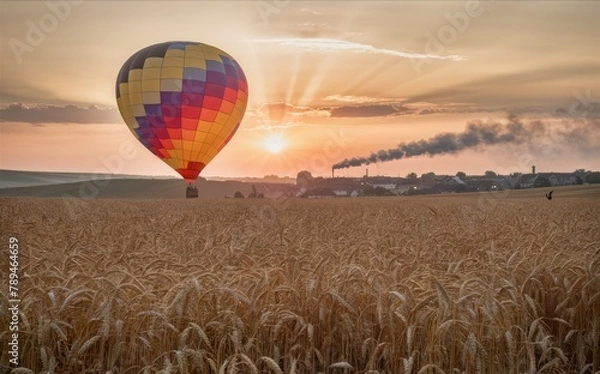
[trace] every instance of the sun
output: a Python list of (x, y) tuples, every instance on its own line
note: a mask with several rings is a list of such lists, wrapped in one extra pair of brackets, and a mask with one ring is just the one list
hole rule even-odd
[(273, 154), (277, 154), (284, 150), (287, 144), (286, 140), (285, 140), (281, 134), (271, 134), (264, 139), (263, 144), (266, 150)]

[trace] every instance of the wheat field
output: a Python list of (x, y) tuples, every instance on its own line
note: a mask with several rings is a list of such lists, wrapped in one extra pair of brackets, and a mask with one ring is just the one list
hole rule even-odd
[[(541, 190), (422, 197), (260, 200), (73, 200), (22, 198), (0, 199), (2, 237), (7, 244), (9, 234), (18, 237), (20, 248), (20, 367), (13, 373), (182, 373), (382, 373), (399, 374), (440, 373), (596, 373), (600, 367), (600, 188), (585, 187), (555, 191), (555, 200), (547, 201)], [(1, 372), (9, 372), (7, 348), (9, 332), (2, 328)], [(6, 287), (3, 283), (0, 312), (3, 327), (9, 322)], [(5, 284), (8, 265), (2, 265), (0, 272)]]

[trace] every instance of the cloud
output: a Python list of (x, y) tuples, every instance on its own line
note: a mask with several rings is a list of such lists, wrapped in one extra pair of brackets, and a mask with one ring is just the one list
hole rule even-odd
[(92, 123), (96, 124), (101, 123), (121, 123), (122, 119), (116, 108), (100, 108), (96, 106), (92, 106), (84, 108), (73, 105), (59, 106), (42, 106), (38, 105), (30, 107), (20, 103), (12, 104), (5, 108), (0, 108), (0, 122), (24, 122), (33, 124), (48, 123), (73, 123), (88, 124)]
[(368, 96), (339, 95), (329, 95), (322, 100), (329, 101), (349, 103), (359, 104), (372, 103), (399, 103), (407, 99), (399, 98), (373, 97)]
[(280, 122), (267, 120), (262, 123), (255, 126), (250, 127), (246, 126), (240, 128), (240, 131), (266, 131), (282, 129), (299, 128), (297, 127), (306, 128), (315, 128), (320, 127), (319, 125), (311, 124), (300, 122)]
[(382, 48), (378, 48), (372, 45), (330, 38), (295, 38), (277, 38), (255, 39), (251, 42), (269, 44), (275, 44), (283, 46), (303, 49), (320, 52), (343, 51), (367, 54), (376, 54), (393, 56), (412, 59), (432, 59), (443, 60), (462, 61), (467, 59), (463, 56), (457, 55), (447, 55), (425, 54), (404, 51)]
[(330, 109), (331, 117), (374, 117), (392, 115), (407, 113), (408, 109), (396, 104), (378, 104), (376, 105), (350, 106), (343, 106), (332, 108)]
[(314, 15), (321, 15), (323, 14), (319, 12), (305, 7), (300, 9), (300, 12), (305, 13), (306, 13)]
[(485, 74), (478, 78), (441, 88), (437, 87), (428, 92), (411, 98), (415, 100), (432, 101), (475, 101), (481, 104), (487, 104), (491, 105), (500, 102), (506, 103), (508, 98), (518, 103), (532, 93), (547, 94), (543, 91), (549, 82), (568, 81), (574, 82), (585, 79), (590, 82), (597, 81), (600, 77), (600, 71), (596, 62), (583, 62), (547, 67), (541, 67), (524, 70), (512, 70), (508, 72)]
[(266, 116), (269, 120), (280, 121), (284, 120), (292, 116), (308, 116), (312, 117), (325, 116), (329, 116), (329, 112), (323, 109), (300, 106), (295, 106), (289, 103), (281, 102), (274, 103), (266, 103), (260, 106), (257, 111), (257, 115)]

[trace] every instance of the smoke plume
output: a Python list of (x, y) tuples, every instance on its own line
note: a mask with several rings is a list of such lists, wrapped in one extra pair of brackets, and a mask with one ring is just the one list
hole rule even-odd
[(557, 126), (544, 123), (538, 120), (527, 123), (522, 122), (516, 115), (510, 115), (506, 123), (475, 121), (469, 122), (463, 132), (457, 133), (442, 133), (428, 139), (399, 144), (396, 148), (378, 150), (367, 157), (357, 157), (347, 158), (340, 162), (333, 165), (333, 169), (339, 169), (352, 167), (424, 155), (432, 156), (446, 154), (452, 154), (471, 149), (478, 149), (493, 145), (511, 144), (515, 145), (530, 142), (536, 139), (550, 136), (553, 141), (561, 140), (568, 141), (576, 137), (580, 139), (591, 132), (594, 127), (598, 130), (598, 121), (593, 120), (580, 122), (574, 127), (571, 121), (563, 123)]

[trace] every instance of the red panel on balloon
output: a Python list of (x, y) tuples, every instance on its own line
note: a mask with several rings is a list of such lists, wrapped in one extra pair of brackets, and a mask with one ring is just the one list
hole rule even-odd
[(238, 95), (238, 91), (230, 88), (227, 88), (224, 93), (223, 99), (232, 103), (235, 103), (237, 99)]
[(164, 149), (173, 149), (174, 147), (172, 141), (170, 139), (164, 138), (165, 139), (160, 139), (162, 145)]
[(166, 150), (161, 148), (161, 149), (158, 150), (157, 155), (161, 158), (167, 158), (171, 157)]
[(180, 128), (181, 126), (181, 117), (164, 117), (164, 121), (167, 128)]
[(205, 94), (207, 96), (218, 97), (222, 97), (224, 93), (225, 89), (223, 85), (211, 83), (207, 83), (206, 85)]
[(216, 110), (212, 110), (203, 108), (201, 114), (200, 119), (204, 121), (213, 121), (215, 120), (218, 113), (218, 111)]
[(201, 106), (182, 106), (181, 110), (182, 116), (183, 118), (198, 119), (200, 115), (201, 110)]
[(203, 104), (203, 108), (205, 108), (213, 110), (219, 110), (222, 100), (218, 98), (207, 96), (205, 96)]
[(165, 140), (169, 138), (169, 134), (166, 128), (155, 128), (153, 130), (157, 138)]
[(205, 164), (201, 162), (188, 161), (187, 168), (190, 169), (197, 170), (201, 171), (205, 166)]
[(181, 128), (170, 128), (168, 129), (167, 129), (169, 133), (169, 137), (172, 141), (174, 139), (176, 140), (180, 140), (182, 137), (182, 132)]
[(235, 106), (236, 105), (228, 101), (223, 101), (221, 107), (220, 106), (220, 111), (226, 114), (230, 114), (232, 113)]
[(176, 170), (185, 180), (190, 181), (194, 181), (198, 176), (201, 170), (189, 169), (176, 169)]
[(187, 118), (183, 118), (181, 119), (182, 123), (182, 129), (191, 130), (196, 130), (198, 125), (198, 121), (197, 117), (193, 119)]

